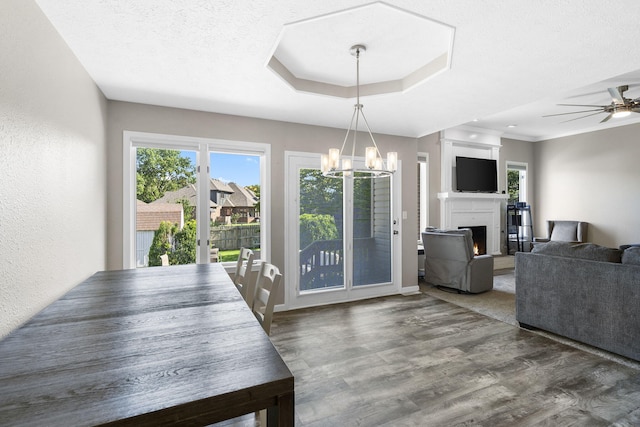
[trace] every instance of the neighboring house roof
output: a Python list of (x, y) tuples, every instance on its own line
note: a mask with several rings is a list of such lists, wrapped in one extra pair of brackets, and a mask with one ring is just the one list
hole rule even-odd
[[(173, 203), (175, 204), (184, 199), (188, 200), (189, 204), (192, 206), (197, 207), (196, 188), (194, 184), (189, 184), (187, 186), (174, 191), (166, 192), (163, 197), (159, 198), (150, 204), (163, 203)], [(210, 208), (216, 207), (218, 205), (214, 202), (210, 200)]]
[(228, 198), (223, 201), (222, 206), (223, 207), (231, 208), (236, 207), (233, 203), (229, 198)]
[(166, 221), (173, 223), (178, 224), (181, 229), (184, 224), (183, 211), (181, 204), (169, 203), (155, 203), (148, 204), (137, 199), (136, 210), (136, 231), (154, 231), (158, 229), (161, 222)]
[(233, 205), (235, 207), (251, 207), (256, 206), (257, 200), (252, 192), (241, 186), (240, 186), (233, 182), (229, 183), (229, 185), (233, 190), (233, 194), (230, 195), (228, 199)]
[(213, 190), (221, 192), (229, 193), (233, 193), (234, 191), (229, 185), (219, 180), (214, 178), (210, 178), (210, 190)]

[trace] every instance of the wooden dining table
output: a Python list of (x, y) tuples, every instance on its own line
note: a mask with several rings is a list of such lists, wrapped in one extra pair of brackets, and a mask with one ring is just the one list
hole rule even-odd
[(267, 408), (268, 425), (290, 426), (294, 425), (294, 377), (219, 263), (98, 272), (71, 290), (0, 341), (0, 426), (86, 426), (103, 425), (124, 426), (207, 425)]

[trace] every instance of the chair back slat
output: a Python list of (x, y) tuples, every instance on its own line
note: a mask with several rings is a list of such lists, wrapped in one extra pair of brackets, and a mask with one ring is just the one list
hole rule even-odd
[(281, 283), (282, 277), (277, 266), (263, 261), (255, 283), (255, 292), (252, 309), (256, 317), (266, 333), (269, 335), (272, 321), (276, 295)]
[(233, 279), (234, 283), (249, 306), (252, 307), (254, 294), (254, 282), (251, 278), (251, 273), (254, 261), (254, 252), (250, 249), (242, 247), (240, 250), (239, 256), (237, 261), (235, 274)]

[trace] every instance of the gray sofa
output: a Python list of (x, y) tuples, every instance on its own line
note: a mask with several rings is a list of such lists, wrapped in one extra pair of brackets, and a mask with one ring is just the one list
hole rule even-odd
[(522, 327), (541, 329), (636, 360), (640, 361), (640, 247), (631, 247), (624, 250), (607, 248), (589, 243), (578, 244), (562, 242), (551, 242), (536, 245), (530, 253), (518, 252), (515, 257), (516, 319)]

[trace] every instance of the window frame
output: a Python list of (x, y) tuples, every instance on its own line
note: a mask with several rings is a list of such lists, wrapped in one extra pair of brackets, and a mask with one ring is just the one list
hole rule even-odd
[(518, 185), (519, 189), (518, 198), (520, 202), (526, 202), (528, 197), (528, 178), (529, 172), (528, 163), (525, 162), (511, 161), (506, 160), (505, 163), (505, 187), (507, 190), (507, 196), (508, 194), (508, 178), (509, 170), (519, 170), (519, 181)]
[[(260, 184), (261, 202), (260, 252), (262, 260), (269, 260), (271, 252), (270, 244), (271, 240), (270, 220), (271, 212), (271, 175), (270, 171), (271, 159), (271, 148), (269, 144), (244, 141), (234, 141), (209, 138), (161, 134), (131, 131), (123, 131), (123, 246), (122, 261), (123, 269), (136, 268), (136, 215), (135, 211), (136, 201), (136, 147), (143, 147), (165, 149), (192, 150), (196, 152), (197, 188), (198, 206), (197, 218), (208, 218), (209, 194), (210, 160), (209, 153), (214, 152), (258, 156), (260, 160)], [(198, 220), (197, 237), (199, 241), (208, 241), (210, 233), (210, 221)], [(197, 250), (196, 263), (209, 263), (209, 246), (200, 244)], [(226, 271), (235, 271), (236, 261), (223, 263)]]
[(429, 153), (419, 151), (417, 163), (419, 169), (417, 179), (419, 186), (418, 205), (419, 209), (418, 224), (419, 229), (418, 234), (418, 241), (421, 242), (421, 233), (429, 224), (429, 193), (430, 195), (429, 186), (430, 186), (429, 179)]

